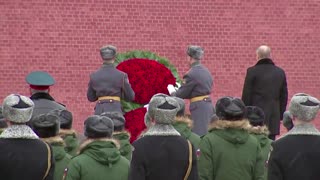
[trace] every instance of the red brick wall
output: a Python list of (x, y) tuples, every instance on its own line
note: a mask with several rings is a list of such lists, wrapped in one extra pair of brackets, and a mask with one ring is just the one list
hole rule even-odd
[(181, 75), (188, 70), (188, 66), (185, 62), (185, 54), (186, 46), (190, 44), (197, 44), (205, 47), (205, 58), (203, 62), (211, 71), (214, 78), (214, 84), (213, 94), (214, 100), (224, 95), (241, 96), (242, 89), (246, 68), (255, 64), (255, 49), (263, 43), (271, 46), (275, 63), (282, 67), (287, 73), (289, 97), (298, 92), (309, 93), (320, 98), (320, 59), (319, 55), (320, 39), (320, 0), (273, 0), (269, 1), (251, 0), (244, 1), (238, 0), (213, 0), (209, 1), (201, 0), (188, 1), (182, 0), (136, 0), (132, 1), (112, 0), (0, 0), (0, 99), (11, 93), (19, 93), (28, 95), (28, 89), (24, 79), (26, 74), (33, 70), (46, 70), (54, 76), (57, 82), (52, 89), (53, 96), (59, 101), (65, 104), (74, 113), (76, 129), (82, 130), (83, 120), (93, 112), (94, 103), (89, 103), (86, 98), (86, 91), (89, 74), (100, 66), (101, 62), (98, 51), (101, 46), (109, 43), (117, 46), (120, 52), (137, 49), (153, 51), (171, 60), (176, 66)]

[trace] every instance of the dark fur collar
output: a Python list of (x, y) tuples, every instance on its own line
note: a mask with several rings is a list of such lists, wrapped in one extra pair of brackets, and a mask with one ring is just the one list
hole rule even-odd
[(40, 92), (42, 93), (37, 93), (33, 94), (30, 98), (32, 100), (45, 99), (53, 101), (55, 101), (54, 98), (47, 93), (44, 93)]
[(268, 58), (263, 58), (265, 59), (260, 59), (256, 64), (256, 65), (267, 64), (275, 65), (273, 61), (272, 60)]

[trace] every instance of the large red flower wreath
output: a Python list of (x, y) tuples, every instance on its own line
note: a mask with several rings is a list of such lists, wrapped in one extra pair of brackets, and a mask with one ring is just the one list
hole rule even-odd
[(133, 51), (122, 54), (118, 54), (116, 58), (117, 69), (118, 69), (128, 74), (128, 78), (133, 89), (135, 93), (135, 98), (134, 102), (130, 102), (122, 101), (122, 105), (126, 113), (125, 116), (126, 122), (125, 127), (131, 134), (130, 142), (133, 142), (140, 135), (142, 131), (146, 128), (144, 122), (144, 116), (147, 110), (142, 106), (150, 102), (151, 97), (155, 94), (160, 93), (168, 94), (167, 87), (168, 84), (175, 84), (176, 81), (180, 82), (177, 71), (172, 64), (170, 64), (168, 60), (153, 53), (145, 51)]
[(124, 61), (117, 66), (118, 69), (122, 71), (127, 73), (131, 85), (135, 93), (135, 102), (141, 104), (146, 104), (150, 101), (151, 97), (155, 94), (160, 93), (168, 94), (167, 85), (171, 84), (175, 84), (176, 80), (170, 70), (163, 65), (154, 60), (140, 59), (129, 59), (131, 60)]
[(129, 131), (131, 135), (130, 140), (131, 143), (138, 138), (141, 133), (146, 127), (144, 123), (144, 116), (146, 112), (146, 108), (139, 108), (128, 112), (124, 115), (126, 120), (125, 128)]

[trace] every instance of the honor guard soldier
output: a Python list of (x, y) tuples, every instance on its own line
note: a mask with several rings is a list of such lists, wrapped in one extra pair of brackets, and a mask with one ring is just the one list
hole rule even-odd
[(43, 71), (33, 71), (27, 75), (26, 80), (30, 87), (30, 92), (31, 96), (30, 99), (34, 102), (35, 106), (33, 112), (33, 117), (41, 114), (45, 114), (51, 111), (51, 110), (62, 109), (60, 110), (65, 110), (66, 108), (63, 104), (56, 102), (54, 98), (49, 94), (50, 92), (50, 86), (54, 85), (55, 81), (52, 76), (48, 73)]
[(200, 61), (203, 57), (204, 51), (201, 47), (197, 46), (189, 46), (187, 50), (188, 59), (191, 69), (185, 74), (183, 78), (184, 82), (180, 88), (175, 92), (173, 85), (168, 85), (168, 90), (171, 95), (176, 96), (183, 99), (190, 99), (190, 105), (189, 109), (191, 113), (191, 118), (193, 121), (194, 126), (193, 127), (193, 132), (201, 136), (207, 133), (209, 121), (214, 113), (214, 110), (210, 96), (212, 90), (213, 82), (213, 78), (210, 72), (206, 67), (202, 65)]
[(123, 99), (127, 101), (133, 101), (135, 94), (129, 82), (127, 74), (115, 68), (114, 64), (114, 60), (116, 53), (116, 47), (109, 45), (100, 48), (100, 53), (103, 60), (103, 64), (101, 68), (91, 74), (87, 92), (87, 97), (90, 102), (98, 101), (95, 107), (95, 115), (99, 115), (105, 112), (111, 112), (116, 111), (122, 113), (122, 110), (120, 100)]

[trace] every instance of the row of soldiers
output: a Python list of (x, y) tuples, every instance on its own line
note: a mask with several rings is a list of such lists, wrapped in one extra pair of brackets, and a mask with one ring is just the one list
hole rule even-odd
[[(36, 115), (32, 117), (33, 109), (32, 102), (26, 97), (18, 95), (10, 95), (4, 100), (3, 107), (4, 111), (1, 118), (1, 124), (6, 125), (5, 119), (9, 121), (9, 128), (2, 129), (1, 138), (13, 138), (12, 133), (13, 127), (20, 127), (14, 129), (14, 133), (21, 133), (22, 137), (14, 137), (17, 138), (35, 139), (38, 137), (50, 146), (51, 150), (51, 163), (45, 178), (58, 180), (65, 179), (96, 179), (93, 177), (107, 177), (111, 179), (128, 179), (132, 148), (129, 142), (130, 134), (124, 130), (125, 119), (120, 112), (105, 112), (100, 115), (90, 116), (84, 123), (84, 130), (85, 140), (80, 140), (72, 126), (73, 119), (71, 113), (67, 110), (52, 110), (47, 113)], [(191, 131), (192, 126), (192, 122), (189, 117), (185, 115), (185, 103), (183, 99), (174, 97), (174, 101), (178, 104), (178, 109), (172, 125), (179, 132), (174, 134), (176, 136), (182, 136), (190, 141), (194, 150), (199, 150), (200, 137)], [(12, 179), (26, 177), (30, 178), (35, 178), (37, 173), (31, 177), (23, 173), (18, 173), (10, 174), (15, 171), (7, 171), (3, 176)], [(145, 120), (148, 130), (142, 133), (140, 137), (147, 136), (152, 126), (152, 120), (150, 113), (146, 113)], [(258, 116), (258, 118), (251, 118), (255, 121), (263, 121), (263, 113), (260, 109), (253, 108), (249, 116)], [(28, 133), (20, 132), (23, 128), (28, 129)], [(19, 119), (19, 115), (25, 117), (23, 120)], [(80, 147), (78, 141), (82, 141)], [(216, 116), (211, 120), (216, 120)], [(32, 133), (28, 127), (32, 129)], [(132, 177), (131, 179), (137, 179)], [(269, 142), (266, 147), (270, 144)], [(33, 156), (34, 154), (28, 155)]]
[[(108, 112), (88, 117), (84, 123), (84, 131), (85, 139), (80, 146), (70, 146), (70, 141), (61, 131), (72, 131), (72, 114), (65, 110), (55, 110), (32, 117), (34, 103), (27, 97), (13, 94), (4, 99), (2, 110), (4, 118), (9, 122), (9, 126), (0, 134), (0, 157), (1, 161), (0, 168), (2, 176), (8, 179), (104, 179), (156, 179), (245, 179), (279, 179), (283, 176), (291, 177), (293, 172), (280, 171), (284, 168), (290, 170), (303, 165), (290, 162), (291, 166), (286, 166), (286, 160), (288, 152), (283, 142), (292, 141), (300, 135), (309, 135), (306, 148), (319, 144), (318, 139), (311, 139), (320, 134), (310, 122), (314, 120), (320, 107), (320, 103), (317, 99), (306, 94), (298, 94), (293, 97), (290, 104), (290, 112), (300, 122), (282, 138), (273, 143), (274, 150), (270, 153), (271, 141), (268, 137), (267, 127), (263, 125), (264, 113), (259, 107), (246, 107), (240, 99), (231, 97), (223, 97), (218, 100), (216, 106), (216, 116), (213, 116), (208, 133), (201, 138), (191, 131), (191, 120), (185, 114), (185, 105), (182, 99), (161, 94), (157, 94), (152, 97), (145, 117), (146, 131), (142, 133), (141, 137), (130, 146), (128, 134), (123, 134), (125, 120), (120, 112)], [(307, 167), (309, 162), (315, 162), (319, 160), (318, 155), (314, 154), (314, 159), (305, 162), (303, 158), (308, 156), (298, 157), (294, 160), (304, 161)], [(312, 170), (308, 177), (312, 180), (319, 177), (318, 173)], [(74, 143), (78, 140), (74, 137), (70, 137)], [(127, 137), (122, 141), (118, 138), (122, 136)], [(306, 177), (303, 171), (300, 177)], [(74, 151), (79, 151), (75, 156)]]

